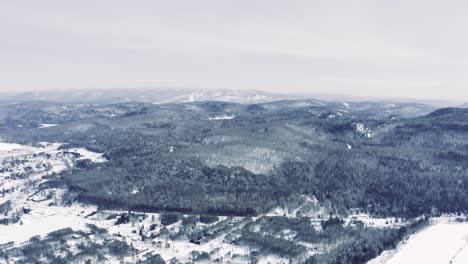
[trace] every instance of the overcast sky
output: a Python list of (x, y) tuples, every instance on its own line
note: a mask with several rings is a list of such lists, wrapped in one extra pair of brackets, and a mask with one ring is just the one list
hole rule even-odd
[(286, 1), (224, 0), (202, 1), (129, 1), (110, 0), (48, 1), (0, 1), (0, 91), (13, 91), (47, 89), (107, 88), (118, 87), (181, 87), (259, 89), (276, 92), (299, 92), (444, 99), (468, 101), (468, 1), (399, 0), (339, 1)]

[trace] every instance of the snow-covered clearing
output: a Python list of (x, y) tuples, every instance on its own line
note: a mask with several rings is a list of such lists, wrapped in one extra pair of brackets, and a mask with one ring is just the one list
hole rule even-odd
[(19, 150), (24, 148), (24, 146), (17, 144), (4, 143), (0, 142), (0, 153), (2, 152), (6, 152), (14, 150)]
[(95, 163), (101, 163), (106, 161), (106, 160), (101, 153), (99, 153), (93, 152), (83, 148), (72, 148), (68, 150), (72, 152), (74, 152), (80, 154), (79, 160), (84, 159), (88, 159)]
[(37, 128), (48, 128), (53, 127), (59, 125), (57, 124), (39, 124), (39, 127)]
[(236, 118), (234, 117), (236, 116), (227, 115), (223, 115), (221, 116), (210, 117), (207, 119), (212, 120), (228, 120)]
[(69, 227), (75, 230), (79, 230), (84, 229), (86, 223), (92, 223), (91, 221), (87, 221), (84, 217), (87, 213), (91, 213), (93, 208), (84, 208), (77, 205), (70, 207), (55, 206), (51, 207), (44, 204), (33, 204), (33, 201), (28, 203), (21, 203), (27, 208), (33, 208), (30, 214), (24, 214), (21, 218), (21, 223), (17, 223), (4, 226), (0, 226), (0, 244), (12, 241), (18, 244), (24, 242), (37, 235), (44, 236), (53, 231)]
[(407, 241), (402, 242), (395, 250), (384, 251), (380, 256), (375, 259), (367, 263), (369, 264), (394, 264), (417, 263), (436, 264), (441, 263), (464, 264), (468, 263), (468, 222), (464, 222), (460, 223), (446, 218), (434, 219), (432, 225), (409, 237)]

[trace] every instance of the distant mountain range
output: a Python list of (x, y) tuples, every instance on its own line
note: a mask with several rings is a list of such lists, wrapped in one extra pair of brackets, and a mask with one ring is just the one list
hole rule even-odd
[[(139, 252), (151, 252), (157, 242), (171, 244), (170, 251), (188, 249), (176, 255), (192, 261), (197, 254), (206, 256), (196, 260), (215, 262), (234, 246), (248, 245), (262, 258), (273, 252), (295, 262), (313, 251), (313, 263), (364, 263), (378, 254), (377, 249), (391, 248), (410, 234), (430, 223), (428, 217), (453, 214), (461, 221), (468, 209), (468, 132), (468, 109), (450, 107), (440, 108), (415, 101), (355, 100), (337, 97), (327, 100), (320, 96), (310, 99), (254, 91), (188, 90), (115, 90), (78, 92), (32, 93), (0, 98), (0, 194), (7, 198), (0, 221), (19, 229), (0, 228), (0, 245), (6, 253), (0, 253), (0, 262), (13, 254), (24, 258), (23, 263), (31, 263), (40, 258), (49, 263), (62, 257), (57, 248), (77, 255), (67, 253), (63, 263), (88, 258), (88, 254), (99, 254), (113, 260), (138, 251), (125, 243), (139, 240)], [(37, 228), (26, 232), (29, 243), (6, 242), (17, 239), (15, 234), (25, 231), (20, 221), (34, 221), (35, 215), (46, 215), (52, 220), (26, 223)], [(42, 235), (42, 226), (68, 213), (72, 220), (59, 224), (65, 228)], [(71, 244), (62, 241), (77, 241), (82, 247), (63, 247)], [(144, 263), (165, 263), (161, 260), (146, 259)], [(320, 253), (316, 254), (317, 248), (303, 245), (320, 245)], [(113, 242), (115, 232), (122, 235)], [(211, 252), (198, 251), (209, 248)]]
[[(117, 88), (115, 89), (94, 89), (45, 91), (33, 91), (18, 93), (0, 94), (0, 101), (17, 102), (42, 101), (68, 103), (94, 103), (105, 104), (135, 102), (160, 104), (169, 103), (181, 103), (205, 101), (220, 101), (245, 104), (263, 103), (284, 100), (299, 100), (314, 99), (331, 102), (371, 102), (383, 101), (396, 104), (407, 103), (414, 103), (434, 106), (438, 108), (457, 105), (452, 102), (430, 100), (423, 100), (399, 98), (374, 98), (362, 96), (338, 95), (310, 93), (306, 92), (302, 94), (297, 93), (279, 92), (269, 92), (258, 90), (240, 90), (218, 89), (175, 88)], [(462, 107), (468, 107), (467, 103)]]
[(412, 117), (425, 115), (439, 108), (450, 106), (462, 108), (468, 108), (468, 103), (461, 105), (440, 101), (394, 98), (371, 98), (356, 96), (320, 94), (295, 94), (267, 92), (258, 90), (199, 89), (191, 88), (120, 88), (116, 89), (96, 89), (45, 91), (33, 91), (14, 94), (0, 94), (0, 102), (9, 103), (40, 102), (76, 104), (95, 104), (104, 105), (136, 102), (150, 104), (194, 103), (192, 102), (216, 101), (243, 104), (264, 104), (265, 107), (282, 108), (296, 107), (300, 105), (330, 107), (330, 111), (346, 111), (366, 113), (370, 116), (395, 115), (405, 117)]
[(18, 94), (8, 95), (1, 96), (1, 101), (14, 101), (18, 102), (35, 101), (86, 103), (120, 103), (131, 102), (154, 103), (158, 104), (167, 103), (181, 103), (201, 101), (222, 101), (246, 104), (259, 103), (288, 99), (299, 99), (299, 96), (272, 93), (255, 90), (237, 90), (215, 89), (175, 89), (171, 88), (151, 89), (138, 89), (102, 89), (94, 90), (54, 91), (26, 92)]

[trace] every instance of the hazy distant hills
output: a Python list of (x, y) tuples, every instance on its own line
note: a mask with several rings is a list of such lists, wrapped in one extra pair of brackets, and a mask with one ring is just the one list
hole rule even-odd
[[(280, 92), (269, 92), (258, 90), (207, 89), (187, 88), (162, 88), (127, 88), (105, 89), (84, 89), (45, 91), (34, 91), (18, 93), (0, 93), (0, 102), (19, 102), (40, 101), (70, 103), (91, 103), (108, 104), (134, 102), (162, 104), (165, 103), (181, 103), (205, 101), (220, 101), (245, 104), (263, 103), (284, 100), (298, 100), (315, 99), (328, 102), (365, 102), (363, 101), (380, 102), (384, 101), (399, 104), (414, 104), (434, 106), (438, 108), (456, 105), (452, 102), (397, 98), (377, 98), (358, 96), (327, 94), (319, 94), (311, 92), (298, 93)], [(463, 106), (468, 108), (468, 103)]]
[(285, 99), (298, 99), (300, 96), (293, 96), (285, 94), (278, 94), (254, 90), (236, 90), (214, 89), (177, 89), (171, 88), (149, 89), (138, 89), (113, 89), (85, 90), (28, 92), (6, 96), (2, 96), (1, 101), (15, 101), (19, 102), (32, 101), (67, 102), (94, 103), (104, 103), (108, 104), (113, 103), (136, 102), (149, 103), (180, 103), (202, 101), (222, 101), (246, 104), (267, 102)]
[(457, 107), (462, 108), (468, 108), (468, 103), (465, 103), (459, 106)]
[[(52, 111), (66, 112), (70, 109), (74, 111), (78, 108), (89, 114), (97, 109), (93, 107), (89, 108), (87, 104), (108, 105), (134, 102), (146, 104), (178, 104), (211, 101), (224, 102), (248, 105), (259, 104), (267, 110), (280, 110), (307, 107), (320, 108), (320, 111), (328, 111), (332, 114), (358, 113), (362, 116), (386, 117), (390, 116), (413, 117), (425, 115), (437, 109), (434, 105), (416, 102), (400, 101), (389, 102), (363, 99), (359, 102), (357, 98), (335, 97), (324, 95), (306, 95), (273, 93), (256, 90), (197, 89), (185, 89), (163, 88), (154, 89), (146, 88), (144, 89), (113, 89), (61, 91), (26, 92), (18, 94), (0, 96), (0, 102), (9, 103), (37, 102), (35, 104), (27, 106), (37, 110), (46, 111)], [(65, 108), (61, 106), (43, 105), (38, 102), (46, 102), (50, 103), (67, 104)], [(15, 108), (8, 106), (10, 110)]]
[(25, 102), (5, 102), (0, 105), (0, 125), (4, 123), (13, 126), (35, 127), (41, 124), (53, 124), (93, 118), (113, 118), (145, 112), (158, 107), (173, 111), (177, 114), (184, 112), (188, 109), (195, 111), (203, 110), (214, 115), (238, 116), (246, 113), (255, 114), (276, 113), (280, 115), (286, 113), (308, 114), (319, 115), (325, 118), (334, 119), (348, 118), (367, 119), (397, 119), (423, 116), (436, 110), (434, 107), (422, 104), (412, 103), (362, 102), (329, 102), (312, 99), (308, 100), (283, 100), (261, 103), (240, 104), (231, 102), (211, 101), (157, 104), (140, 102), (108, 103), (84, 103), (62, 102), (29, 101)]

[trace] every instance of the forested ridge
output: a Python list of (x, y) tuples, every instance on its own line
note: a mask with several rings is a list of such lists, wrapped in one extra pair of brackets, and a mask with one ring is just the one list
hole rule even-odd
[[(421, 117), (404, 117), (395, 109), (381, 112), (382, 105), (364, 108), (362, 103), (349, 106), (336, 104), (281, 102), (245, 105), (222, 102), (204, 102), (181, 104), (155, 105), (136, 103), (132, 104), (69, 106), (73, 111), (62, 111), (56, 104), (15, 105), (17, 113), (2, 120), (1, 136), (8, 140), (30, 143), (42, 141), (68, 142), (70, 146), (82, 146), (104, 153), (109, 162), (97, 165), (81, 161), (75, 170), (62, 174), (61, 179), (84, 201), (97, 204), (104, 208), (117, 208), (150, 211), (170, 211), (199, 214), (251, 216), (266, 212), (272, 208), (282, 204), (290, 197), (302, 194), (314, 196), (323, 204), (329, 204), (334, 213), (343, 214), (355, 207), (375, 215), (410, 217), (448, 212), (466, 212), (468, 208), (468, 173), (467, 169), (468, 145), (468, 110), (452, 108), (439, 110)], [(39, 122), (58, 123), (58, 126), (42, 129), (36, 127)], [(40, 107), (32, 112), (31, 107)]]

